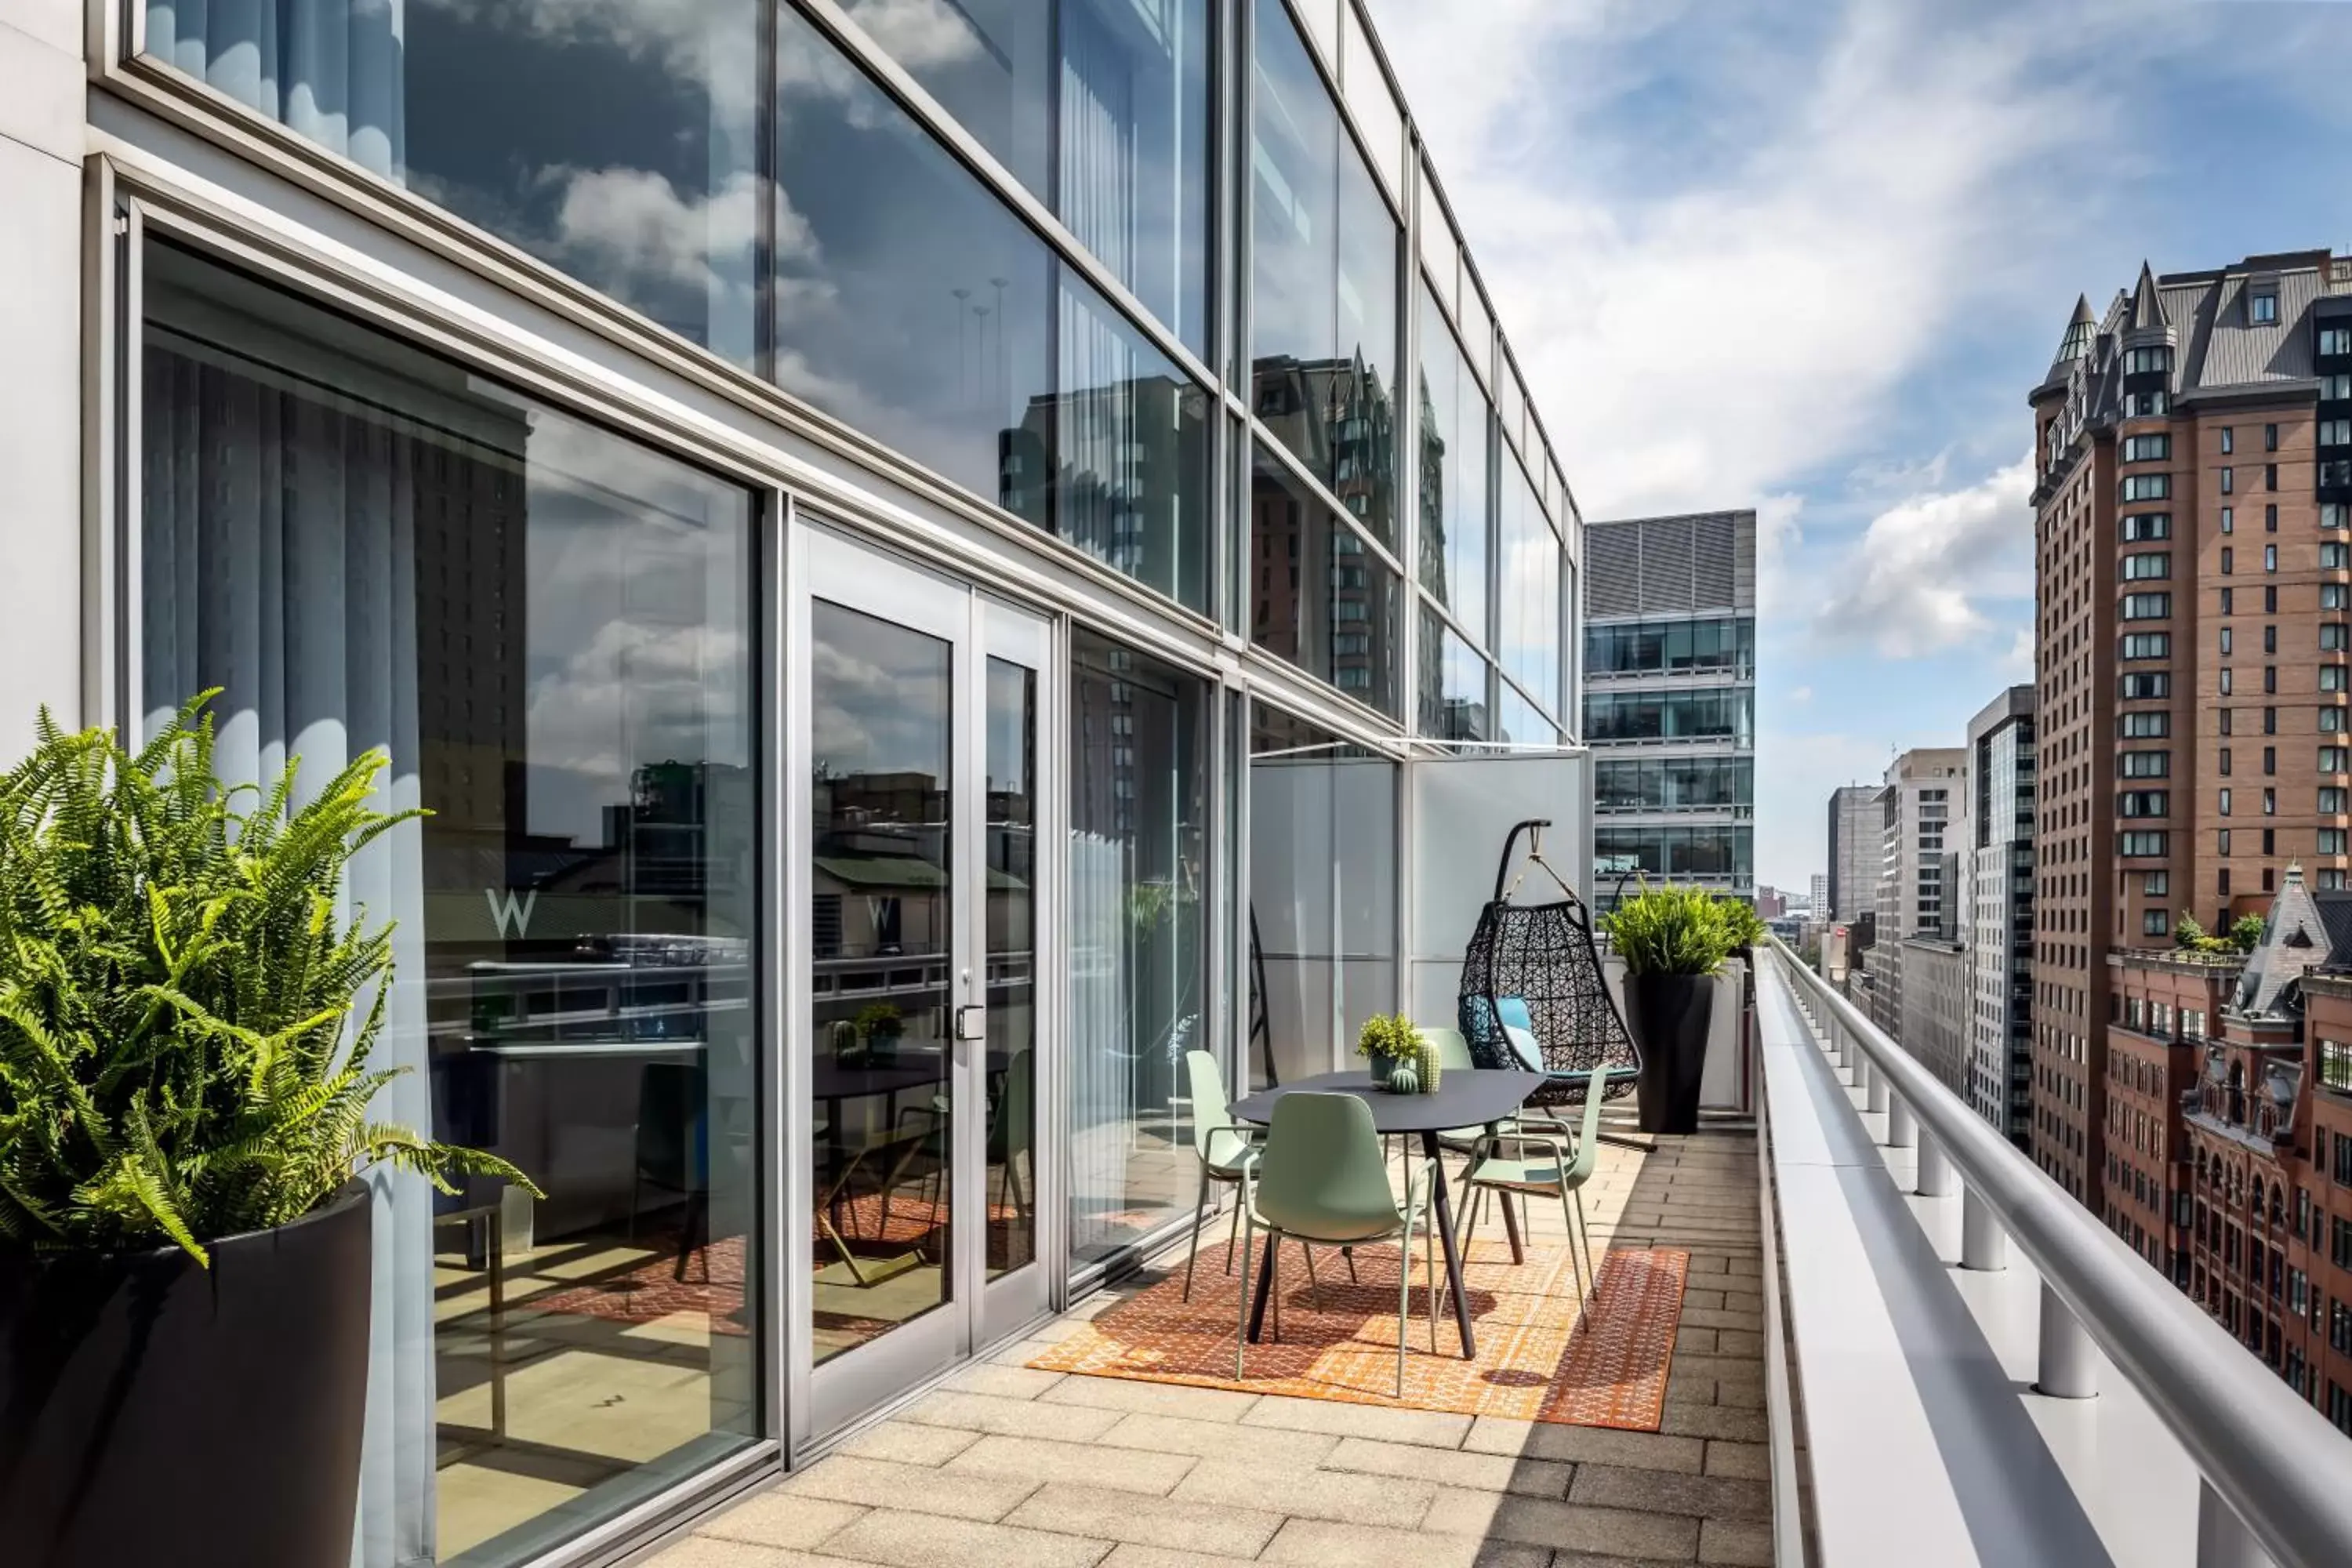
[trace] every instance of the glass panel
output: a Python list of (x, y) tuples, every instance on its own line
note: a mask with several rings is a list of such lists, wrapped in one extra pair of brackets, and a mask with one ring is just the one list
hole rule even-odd
[(1488, 428), (1486, 405), (1431, 294), (1424, 289), (1420, 295), (1422, 311), (1420, 441), (1421, 574), (1423, 584), (1444, 603), (1472, 637), (1484, 643), (1487, 628), (1487, 552)]
[(1260, 447), (1255, 454), (1251, 512), (1252, 638), (1259, 645), (1377, 708), (1394, 713), (1400, 582), (1354, 533), (1276, 458)]
[(1492, 318), (1465, 267), (1459, 315), (1461, 336), (1466, 360), (1483, 388), (1491, 380), (1494, 352)]
[[(1393, 1009), (1396, 999), (1396, 868), (1398, 768), (1392, 761), (1342, 742), (1326, 731), (1261, 705), (1255, 708), (1251, 749), (1251, 914), (1256, 927), (1273, 1071), (1283, 1082), (1348, 1065), (1358, 1029), (1366, 1017)], [(1254, 1083), (1265, 1082), (1268, 1062), (1263, 1053), (1250, 1063)]]
[(1557, 729), (1536, 710), (1514, 686), (1507, 681), (1501, 683), (1498, 710), (1500, 739), (1512, 743), (1550, 745), (1559, 743), (1559, 737)]
[(1025, 454), (1048, 448), (1055, 454), (1050, 513), (1055, 533), (1097, 559), (1190, 606), (1205, 606), (1211, 548), (1207, 520), (1210, 479), (1209, 397), (1067, 269), (1062, 272), (1059, 397), (1033, 405), (1017, 448)]
[(1405, 155), (1402, 112), (1377, 63), (1368, 35), (1351, 5), (1343, 4), (1342, 20), (1344, 61), (1341, 79), (1344, 96), (1362, 132), (1374, 169), (1402, 203), (1403, 189), (1402, 173)]
[(794, 12), (780, 12), (780, 160), (777, 381), (790, 391), (1152, 587), (1195, 607), (1206, 602), (1206, 396), (1074, 274), (1061, 276), (1041, 241)]
[(1505, 460), (1498, 497), (1498, 568), (1502, 609), (1498, 651), (1503, 668), (1546, 710), (1556, 710), (1559, 699), (1559, 604), (1561, 553), (1558, 540), (1544, 520), (1522, 468), (1514, 460)]
[(350, 900), (391, 931), (396, 970), (372, 1067), (401, 1069), (371, 1112), (504, 1155), (546, 1189), (543, 1201), (489, 1178), (439, 1195), (417, 1178), (382, 1174), (373, 1265), (379, 1322), (371, 1373), (383, 1442), (362, 1467), (362, 1560), (507, 1564), (532, 1557), (749, 1442), (760, 1432), (757, 1155), (759, 1092), (751, 943), (756, 892), (751, 499), (720, 481), (247, 279), (161, 246), (146, 253), (141, 682), (151, 728), (187, 694), (218, 685), (216, 765), (230, 778), (269, 782), (296, 756), (310, 789), (369, 746), (390, 752), (378, 805), (426, 809), (366, 845), (350, 868)]
[(1436, 194), (1434, 173), (1425, 162), (1422, 165), (1419, 230), (1421, 257), (1430, 289), (1449, 311), (1454, 308), (1459, 270), (1458, 246), (1443, 205)]
[(1488, 720), (1488, 665), (1465, 644), (1433, 610), (1423, 606), (1419, 657), (1422, 661), (1420, 732), (1423, 735), (1454, 741), (1484, 741), (1493, 738)]
[[(846, 8), (874, 39), (1057, 216), (1162, 323), (1195, 352), (1205, 353), (1207, 198), (1209, 143), (1208, 0), (1063, 0), (1052, 6), (1033, 0), (851, 0)], [(1059, 135), (1058, 159), (1048, 146)]]
[(812, 912), (811, 1111), (814, 1246), (810, 1299), (816, 1363), (876, 1339), (950, 1300), (952, 1047), (949, 1037), (954, 901), (951, 794), (953, 645), (844, 606), (815, 601), (811, 621)]
[(664, 7), (497, 5), (472, 0), (325, 0), (292, 5), (148, 0), (148, 52), (377, 174), (415, 191), (743, 366), (755, 363), (754, 305), (759, 202), (755, 152), (761, 5), (754, 0), (713, 0)]
[(1382, 543), (1393, 542), (1394, 522), (1397, 230), (1375, 181), (1342, 131), (1336, 108), (1278, 0), (1258, 0), (1257, 89), (1253, 131), (1254, 204), (1252, 295), (1253, 400), (1256, 415)]
[(789, 6), (778, 9), (779, 104), (775, 377), (781, 386), (953, 480), (1042, 526), (1050, 459), (1032, 409), (1050, 402), (1051, 263), (1043, 244)]
[(1365, 164), (1349, 144), (1339, 157), (1339, 235), (1337, 361), (1328, 415), (1330, 468), (1327, 478), (1336, 496), (1378, 541), (1393, 548), (1395, 542), (1395, 478), (1400, 330), (1396, 300), (1399, 234), (1393, 218)]
[(1194, 1204), (1199, 1179), (1189, 1120), (1180, 1107), (1185, 1051), (1205, 1043), (1206, 945), (1203, 906), (1212, 706), (1203, 682), (1080, 628), (1073, 633), (1071, 701), (1070, 969), (1069, 1210), (1071, 1262), (1077, 1268), (1116, 1255)]
[(1020, 1268), (1034, 1260), (1036, 1024), (1034, 983), (1036, 854), (1036, 673), (1025, 667), (992, 658), (987, 666), (986, 766), (986, 1016), (988, 1023), (986, 1175), (988, 1279)]
[(1280, 0), (1257, 0), (1252, 153), (1251, 344), (1256, 379), (1255, 413), (1288, 446), (1319, 473), (1317, 409), (1306, 379), (1307, 366), (1320, 365), (1328, 381), (1338, 309), (1338, 119), (1321, 80)]
[(1052, 7), (1031, 0), (845, 0), (844, 8), (870, 37), (935, 99), (1017, 179), (1041, 195), (1049, 190), (1050, 135), (1055, 79)]

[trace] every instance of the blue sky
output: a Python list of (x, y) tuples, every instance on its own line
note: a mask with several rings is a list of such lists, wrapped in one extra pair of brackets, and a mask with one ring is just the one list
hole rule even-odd
[(1824, 800), (1835, 784), (1876, 777), (1896, 748), (1961, 742), (1966, 720), (2011, 681), (2031, 679), (2032, 564), (2025, 394), (2045, 371), (2078, 292), (2099, 309), (2149, 260), (2159, 272), (2208, 267), (2263, 251), (2352, 244), (2352, 4), (2317, 0), (1367, 0), (1588, 519), (1751, 505), (1762, 518), (1757, 849), (1759, 881), (1801, 889), (1824, 863)]

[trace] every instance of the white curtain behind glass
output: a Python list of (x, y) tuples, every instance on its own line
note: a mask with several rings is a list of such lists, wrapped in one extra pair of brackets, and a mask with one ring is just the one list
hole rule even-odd
[(145, 51), (375, 173), (398, 182), (405, 179), (404, 0), (149, 0)]
[(1118, 840), (1077, 829), (1071, 834), (1070, 880), (1071, 1053), (1070, 1244), (1073, 1258), (1094, 1257), (1127, 1234), (1115, 1216), (1127, 1208), (1128, 1160), (1133, 1137), (1136, 1064), (1127, 933), (1127, 851)]
[[(412, 431), (379, 413), (297, 392), (267, 372), (152, 323), (145, 369), (142, 708), (149, 733), (190, 694), (215, 686), (221, 776), (266, 783), (299, 756), (298, 805), (369, 747), (387, 749), (394, 767), (380, 780), (378, 807), (397, 812), (419, 804)], [(366, 1568), (433, 1563), (434, 1396), (429, 1192), (420, 1177), (378, 1172), (368, 1178), (374, 1193), (371, 1368), (355, 1563)], [(376, 839), (352, 859), (339, 913), (393, 924), (395, 985), (373, 1066), (411, 1069), (383, 1089), (373, 1107), (378, 1118), (424, 1130), (432, 1124), (426, 1059), (421, 823), (412, 820)]]

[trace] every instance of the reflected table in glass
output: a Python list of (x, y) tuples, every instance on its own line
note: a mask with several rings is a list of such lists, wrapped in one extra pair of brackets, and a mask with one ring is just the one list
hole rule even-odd
[[(1438, 1141), (1441, 1132), (1472, 1125), (1491, 1128), (1516, 1116), (1546, 1079), (1543, 1074), (1523, 1071), (1453, 1069), (1444, 1073), (1436, 1092), (1407, 1095), (1393, 1094), (1377, 1086), (1366, 1070), (1327, 1073), (1259, 1091), (1234, 1103), (1229, 1111), (1234, 1121), (1264, 1125), (1271, 1121), (1275, 1103), (1286, 1095), (1302, 1092), (1354, 1094), (1371, 1110), (1375, 1131), (1382, 1135), (1418, 1134), (1423, 1152), (1434, 1166), (1433, 1205), (1465, 1359), (1475, 1359), (1475, 1344)], [(1253, 1343), (1259, 1339), (1274, 1267), (1274, 1241), (1270, 1235), (1258, 1277), (1248, 1335)]]

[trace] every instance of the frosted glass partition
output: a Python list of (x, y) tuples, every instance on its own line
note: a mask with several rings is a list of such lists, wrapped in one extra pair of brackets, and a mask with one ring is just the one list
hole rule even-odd
[(1281, 713), (1260, 707), (1254, 716), (1250, 776), (1251, 904), (1257, 975), (1262, 976), (1270, 1033), (1265, 1049), (1254, 1051), (1247, 1068), (1252, 1084), (1266, 1083), (1269, 1070), (1283, 1082), (1348, 1066), (1360, 1023), (1397, 1005), (1398, 763)]
[(1404, 193), (1405, 152), (1402, 112), (1377, 61), (1367, 31), (1351, 5), (1342, 10), (1342, 89), (1347, 104), (1363, 135), (1372, 165), (1402, 205)]
[(1318, 51), (1336, 73), (1339, 58), (1339, 13), (1345, 0), (1291, 0), (1291, 7), (1301, 18)]
[(1528, 817), (1551, 820), (1543, 838), (1546, 859), (1580, 893), (1587, 891), (1591, 862), (1590, 759), (1578, 754), (1475, 755), (1416, 760), (1405, 764), (1405, 786), (1411, 804), (1415, 890), (1408, 921), (1407, 1003), (1417, 1023), (1453, 1024), (1465, 950), (1482, 907), (1492, 895), (1496, 866), (1511, 826)]

